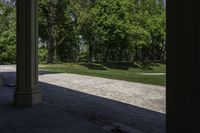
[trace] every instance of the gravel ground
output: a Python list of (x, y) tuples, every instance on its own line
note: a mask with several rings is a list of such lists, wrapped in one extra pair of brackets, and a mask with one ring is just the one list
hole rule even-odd
[(45, 74), (40, 76), (39, 75), (39, 80), (46, 83), (55, 85), (60, 86), (65, 88), (69, 88), (73, 90), (97, 96), (114, 100), (132, 105), (140, 107), (163, 113), (165, 113), (165, 88), (161, 86), (157, 86), (144, 84), (130, 82), (115, 80), (103, 78), (89, 76), (85, 76), (73, 74)]
[[(115, 80), (96, 77), (87, 76), (72, 74), (60, 74), (44, 72), (40, 72), (39, 78), (40, 82), (40, 87), (42, 91), (43, 97), (43, 101), (49, 104), (52, 104), (65, 111), (91, 121), (101, 126), (109, 125), (115, 122), (121, 123), (130, 127), (136, 128), (144, 132), (149, 133), (165, 133), (165, 105), (166, 91), (165, 87), (137, 83)], [(9, 79), (13, 78), (13, 80), (9, 80), (9, 83), (15, 79), (15, 66), (0, 66), (0, 74)]]

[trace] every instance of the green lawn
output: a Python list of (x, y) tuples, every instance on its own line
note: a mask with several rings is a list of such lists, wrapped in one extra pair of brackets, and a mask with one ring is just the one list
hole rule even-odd
[(160, 85), (165, 86), (166, 79), (166, 75), (143, 75), (139, 73), (165, 73), (166, 69), (166, 66), (162, 64), (157, 64), (146, 67), (143, 67), (139, 65), (135, 65), (128, 63), (117, 63), (101, 64), (75, 63), (67, 63), (63, 64), (40, 64), (38, 68), (42, 71), (47, 71), (61, 73), (69, 73), (87, 75), (106, 78), (123, 80), (127, 81), (143, 83), (149, 84)]

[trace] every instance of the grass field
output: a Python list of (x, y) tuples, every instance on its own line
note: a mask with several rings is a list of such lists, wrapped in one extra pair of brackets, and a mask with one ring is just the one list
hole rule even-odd
[(62, 73), (69, 73), (87, 75), (106, 78), (122, 80), (126, 81), (137, 82), (141, 83), (158, 85), (165, 86), (166, 79), (166, 75), (144, 75), (140, 73), (165, 73), (166, 69), (166, 66), (162, 64), (157, 64), (151, 65), (147, 67), (143, 67), (139, 65), (135, 65), (128, 63), (115, 63), (99, 64), (95, 63), (91, 64), (85, 63), (81, 62), (83, 63), (74, 63), (54, 64), (40, 64), (39, 67), (40, 70), (53, 72)]

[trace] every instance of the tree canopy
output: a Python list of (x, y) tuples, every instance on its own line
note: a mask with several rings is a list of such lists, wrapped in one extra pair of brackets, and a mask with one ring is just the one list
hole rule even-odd
[(15, 12), (16, 14), (16, 9), (14, 8), (14, 4), (10, 1), (0, 1), (0, 63), (7, 63), (7, 62), (11, 63), (15, 63), (16, 53), (16, 17)]
[[(49, 63), (82, 61), (97, 62), (120, 62), (124, 61), (129, 62), (141, 61), (142, 63), (151, 62), (158, 60), (165, 61), (166, 29), (166, 8), (163, 0), (39, 0), (39, 45), (39, 53), (40, 61)], [(15, 6), (12, 1), (2, 0), (0, 2), (0, 62), (10, 62), (15, 63), (16, 25)]]

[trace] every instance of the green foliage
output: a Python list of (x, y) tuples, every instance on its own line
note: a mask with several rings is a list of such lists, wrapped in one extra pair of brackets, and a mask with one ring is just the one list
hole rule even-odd
[(69, 2), (70, 1), (64, 0), (44, 0), (39, 2), (39, 31), (39, 35), (43, 42), (48, 42), (48, 47), (47, 45), (48, 53), (47, 62), (49, 63), (53, 63), (53, 57), (55, 62), (58, 60), (64, 61), (71, 60), (75, 60), (78, 52), (79, 34), (76, 27), (77, 27), (73, 10), (68, 6)]
[[(39, 50), (39, 57), (42, 62), (46, 61), (50, 63), (53, 63), (59, 60), (63, 62), (82, 61), (88, 60), (90, 62), (121, 62), (126, 61), (131, 62), (140, 61), (143, 63), (153, 62), (157, 60), (165, 61), (166, 51), (165, 45), (166, 39), (166, 9), (163, 0), (40, 0), (39, 3), (39, 38), (41, 42), (47, 44), (47, 46)], [(16, 26), (15, 9), (13, 3), (7, 3), (1, 1), (0, 4), (0, 48), (0, 61), (1, 63), (6, 61), (14, 63), (15, 61), (16, 36), (15, 34)]]
[(15, 9), (13, 5), (8, 3), (7, 4), (0, 1), (0, 63), (7, 63), (7, 62), (11, 63), (15, 63), (16, 57), (16, 18), (15, 13), (16, 13)]
[(89, 1), (85, 1), (86, 5), (80, 9), (78, 15), (80, 27), (80, 33), (84, 38), (86, 42), (89, 46), (89, 50), (90, 56), (94, 56), (99, 53), (103, 58), (100, 60), (106, 61), (110, 60), (115, 61), (117, 60), (120, 61), (124, 60), (129, 61), (135, 61), (136, 56), (140, 56), (139, 60), (145, 61), (150, 54), (151, 49), (154, 49), (155, 53), (151, 54), (155, 59), (154, 55), (161, 55), (163, 47), (163, 43), (165, 42), (165, 8), (163, 4), (159, 1), (155, 0), (146, 1), (124, 0), (96, 0), (96, 2), (92, 3)]
[(44, 47), (40, 48), (39, 47), (38, 53), (39, 63), (45, 63), (46, 62), (47, 54), (47, 49)]

